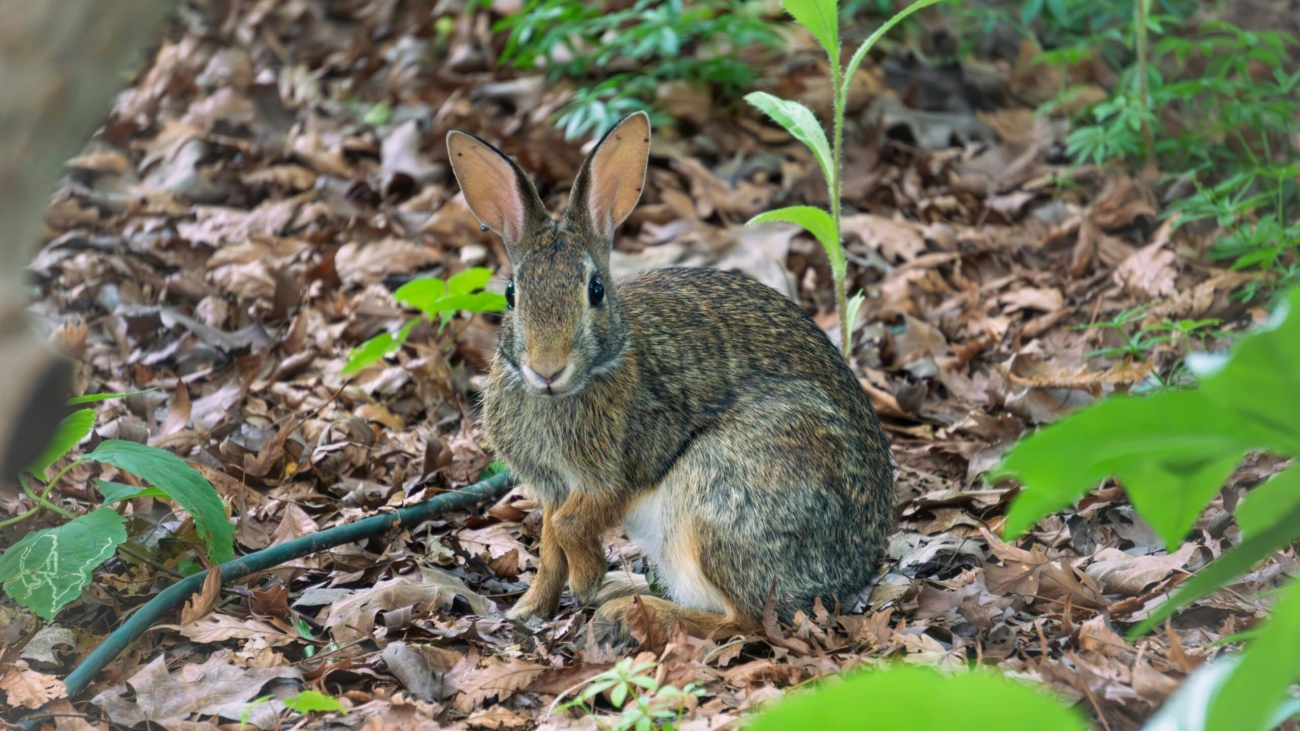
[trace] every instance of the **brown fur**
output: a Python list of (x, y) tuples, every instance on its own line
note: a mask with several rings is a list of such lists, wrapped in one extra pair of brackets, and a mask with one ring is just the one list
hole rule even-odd
[[(566, 579), (578, 602), (594, 601), (608, 568), (599, 536), (622, 523), (655, 565), (673, 601), (644, 597), (661, 623), (681, 622), (694, 634), (739, 632), (759, 621), (770, 590), (780, 617), (811, 610), (815, 598), (846, 603), (869, 582), (892, 525), (893, 472), (885, 435), (857, 380), (825, 334), (790, 301), (764, 285), (731, 273), (701, 269), (658, 269), (615, 283), (608, 270), (613, 227), (626, 215), (629, 189), (639, 195), (645, 168), (625, 161), (646, 159), (650, 129), (642, 114), (628, 118), (598, 145), (574, 182), (570, 207), (560, 222), (540, 221), (536, 193), (514, 164), (499, 154), (489, 181), (509, 171), (518, 177), (518, 193), (503, 207), (485, 185), (451, 159), (472, 211), (490, 210), (504, 230), (524, 232), (505, 241), (513, 266), (516, 306), (503, 317), (499, 347), (484, 396), (483, 424), (497, 451), (545, 504), (539, 574), (511, 614), (517, 617), (553, 615)], [(627, 637), (631, 596), (606, 600), (595, 617), (614, 636)], [(598, 306), (588, 304), (591, 277), (603, 280), (605, 298)], [(563, 387), (540, 386), (536, 375), (564, 371)], [(613, 210), (589, 210), (589, 202), (603, 199)], [(473, 137), (456, 144), (494, 147)], [(604, 154), (619, 165), (591, 163)], [(475, 161), (491, 159), (472, 147)]]

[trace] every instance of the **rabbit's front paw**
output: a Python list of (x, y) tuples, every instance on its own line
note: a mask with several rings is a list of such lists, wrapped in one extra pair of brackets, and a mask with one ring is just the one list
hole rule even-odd
[(570, 559), (569, 587), (574, 598), (581, 606), (588, 606), (593, 605), (604, 583), (608, 566), (602, 552), (598, 559), (591, 557), (586, 560), (575, 561)]
[(586, 607), (595, 604), (598, 595), (603, 584), (604, 573), (602, 571), (595, 580), (587, 579), (581, 581), (575, 576), (570, 577), (570, 588), (575, 601), (582, 606)]
[(540, 570), (533, 583), (515, 605), (505, 615), (510, 620), (526, 620), (533, 617), (551, 619), (557, 611), (564, 581), (564, 575)]
[(525, 621), (536, 616), (542, 619), (550, 619), (556, 611), (557, 606), (549, 606), (543, 601), (537, 598), (530, 598), (531, 591), (523, 596), (505, 615), (507, 619), (512, 620)]

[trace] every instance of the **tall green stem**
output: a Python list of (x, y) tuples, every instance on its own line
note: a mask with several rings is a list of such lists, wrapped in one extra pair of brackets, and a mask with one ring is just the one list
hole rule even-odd
[[(838, 239), (842, 247), (841, 209), (842, 177), (842, 146), (844, 114), (854, 75), (870, 49), (893, 27), (912, 14), (944, 0), (915, 0), (909, 6), (886, 21), (861, 44), (850, 59), (846, 68), (841, 69), (839, 47), (827, 51), (831, 58), (833, 93), (833, 157), (831, 178), (828, 182), (831, 210)], [(846, 360), (850, 357), (852, 346), (851, 342), (852, 320), (849, 310), (847, 294), (847, 265), (837, 273), (835, 284), (838, 311), (840, 316), (842, 351)]]
[[(835, 48), (830, 54), (833, 100), (833, 126), (831, 179), (827, 181), (832, 216), (836, 233), (842, 247), (841, 207), (842, 147), (844, 112), (847, 100), (847, 83), (843, 83), (839, 49)], [(843, 356), (848, 360), (852, 350), (851, 335), (852, 324), (848, 318), (846, 267), (841, 267), (839, 271), (835, 271), (834, 284), (839, 316)]]
[(1154, 161), (1154, 141), (1150, 119), (1152, 112), (1148, 86), (1148, 34), (1147, 30), (1148, 0), (1135, 0), (1135, 41), (1137, 60), (1137, 72), (1139, 76), (1139, 94), (1144, 113), (1142, 117), (1142, 128), (1146, 157), (1148, 164)]

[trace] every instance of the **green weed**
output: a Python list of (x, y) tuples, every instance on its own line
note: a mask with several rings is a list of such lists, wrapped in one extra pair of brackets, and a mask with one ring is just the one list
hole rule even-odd
[(600, 136), (628, 113), (639, 110), (651, 111), (655, 125), (669, 121), (654, 110), (654, 92), (664, 83), (681, 80), (709, 85), (727, 98), (738, 94), (755, 81), (759, 72), (738, 58), (739, 51), (754, 45), (776, 48), (781, 42), (774, 23), (761, 18), (759, 4), (730, 0), (639, 0), (630, 8), (606, 13), (602, 4), (577, 0), (530, 0), (522, 12), (500, 20), (495, 30), (510, 32), (500, 61), (521, 69), (545, 68), (551, 81), (566, 79), (578, 84), (574, 98), (557, 114), (556, 123), (570, 140), (589, 134)]

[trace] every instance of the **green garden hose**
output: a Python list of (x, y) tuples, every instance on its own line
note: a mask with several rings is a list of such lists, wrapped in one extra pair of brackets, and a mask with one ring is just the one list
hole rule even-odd
[[(505, 472), (459, 490), (439, 494), (422, 503), (322, 531), (229, 561), (218, 566), (224, 584), (299, 558), (375, 536), (403, 524), (414, 525), (453, 510), (470, 507), (482, 501), (503, 496), (514, 482), (510, 472)], [(155, 623), (201, 589), (208, 572), (204, 570), (189, 576), (164, 590), (134, 613), (105, 639), (64, 681), (69, 700), (83, 692), (99, 672)], [(43, 719), (38, 711), (23, 720), (20, 724), (29, 730)]]

